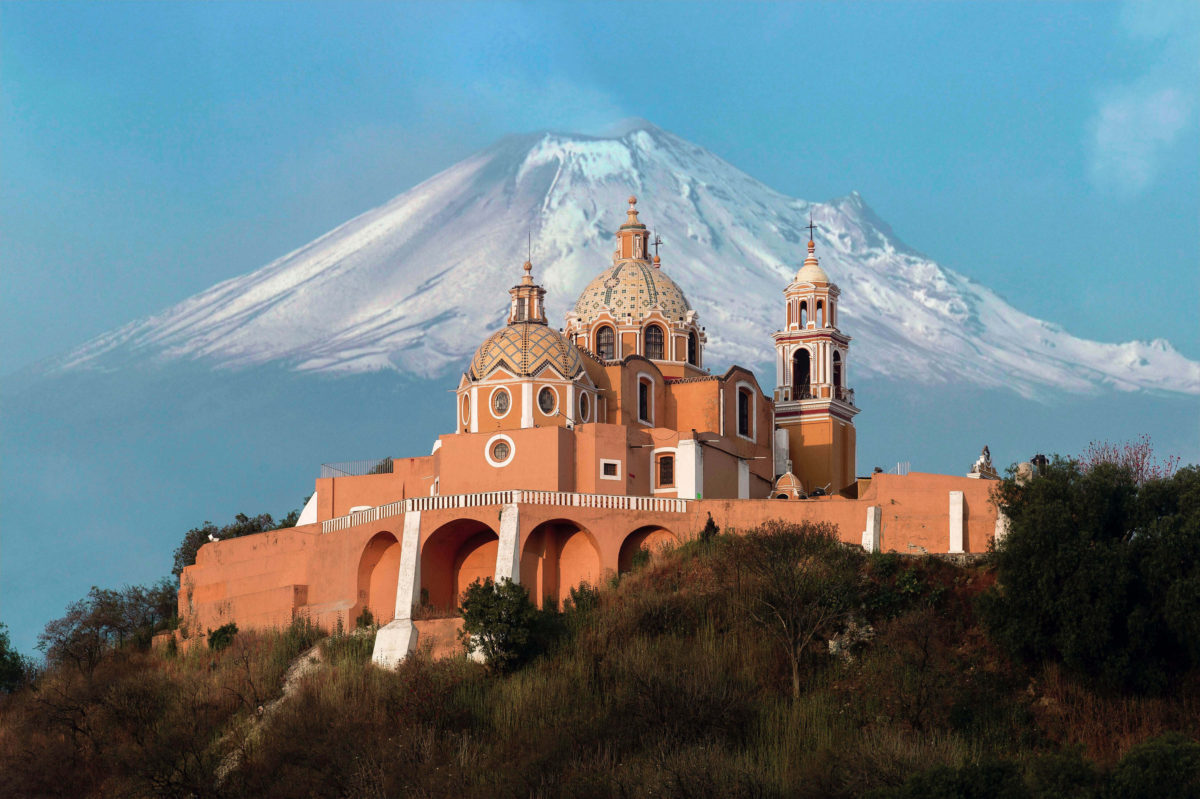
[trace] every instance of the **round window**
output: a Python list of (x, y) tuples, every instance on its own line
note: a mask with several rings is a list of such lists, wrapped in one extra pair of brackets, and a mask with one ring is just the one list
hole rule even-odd
[(502, 440), (497, 442), (493, 445), (492, 452), (492, 456), (495, 461), (500, 462), (506, 461), (510, 454), (510, 448), (507, 442)]
[(556, 403), (556, 393), (551, 387), (544, 387), (539, 391), (538, 398), (538, 404), (541, 411), (545, 414), (549, 414), (554, 410)]
[(464, 425), (470, 422), (470, 398), (468, 395), (464, 395), (462, 405), (462, 418)]
[(588, 394), (584, 393), (580, 395), (579, 404), (580, 421), (587, 422), (589, 419), (590, 402)]
[(493, 409), (496, 414), (503, 416), (508, 412), (510, 403), (510, 398), (506, 389), (498, 389), (493, 392), (491, 400)]

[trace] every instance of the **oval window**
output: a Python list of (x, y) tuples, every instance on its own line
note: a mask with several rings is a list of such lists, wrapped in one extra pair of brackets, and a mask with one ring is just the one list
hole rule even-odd
[(470, 422), (470, 399), (469, 395), (464, 395), (462, 405), (462, 417), (464, 426)]
[(502, 462), (507, 460), (510, 454), (510, 449), (508, 443), (502, 440), (497, 442), (493, 445), (492, 452), (493, 461)]
[(554, 390), (549, 387), (544, 387), (539, 391), (538, 398), (538, 404), (541, 411), (545, 414), (549, 415), (555, 408), (557, 396)]
[(580, 394), (579, 405), (580, 420), (586, 423), (589, 419), (590, 401), (587, 393)]
[(497, 389), (492, 395), (492, 407), (496, 414), (503, 416), (508, 412), (510, 404), (510, 398), (506, 389)]

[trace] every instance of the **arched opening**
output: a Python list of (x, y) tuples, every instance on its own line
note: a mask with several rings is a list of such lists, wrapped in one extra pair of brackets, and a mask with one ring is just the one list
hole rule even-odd
[(794, 353), (792, 365), (792, 383), (793, 389), (792, 393), (793, 399), (802, 399), (811, 397), (811, 357), (808, 349), (802, 347)]
[(824, 305), (822, 300), (817, 300), (816, 305), (816, 315), (817, 327), (824, 327)]
[(521, 583), (527, 587), (531, 597), (540, 608), (550, 604), (560, 607), (570, 594), (570, 590), (585, 581), (594, 586), (601, 580), (599, 550), (590, 532), (571, 520), (556, 519), (539, 524), (529, 535), (522, 550), (521, 563)]
[(834, 351), (832, 359), (832, 380), (835, 388), (840, 388), (842, 385), (842, 366), (840, 354), (836, 351)]
[(753, 399), (750, 391), (745, 388), (740, 388), (737, 393), (737, 426), (738, 434), (744, 437), (751, 438), (751, 407)]
[(694, 366), (699, 366), (698, 358), (699, 344), (697, 334), (693, 331), (689, 333), (687, 343), (687, 362)]
[(652, 411), (651, 392), (653, 387), (651, 381), (644, 379), (639, 379), (638, 384), (638, 406), (639, 420), (647, 424), (653, 424)]
[(382, 625), (394, 619), (401, 547), (396, 537), (391, 532), (379, 532), (368, 541), (360, 557), (357, 575), (357, 596), (347, 626), (353, 626), (354, 622), (361, 614), (364, 607), (369, 609), (376, 622)]
[(807, 311), (808, 309), (806, 301), (801, 301), (799, 307), (799, 321), (801, 329), (807, 327)]
[(662, 360), (664, 357), (664, 334), (662, 328), (656, 325), (650, 325), (645, 330), (645, 357), (652, 360)]
[(451, 615), (458, 606), (462, 593), (474, 580), (494, 576), (498, 546), (498, 535), (485, 524), (476, 520), (460, 519), (443, 525), (426, 538), (421, 549), (421, 602), (435, 613)]
[(619, 552), (618, 561), (618, 569), (620, 573), (626, 573), (633, 568), (635, 555), (640, 551), (646, 551), (652, 558), (659, 554), (665, 547), (672, 547), (679, 543), (678, 538), (670, 531), (662, 527), (653, 525), (640, 528), (629, 534), (623, 542)]
[(779, 499), (785, 500), (789, 499), (789, 495), (786, 493), (777, 493), (774, 498)]
[(612, 327), (607, 325), (603, 325), (596, 331), (596, 351), (598, 356), (603, 360), (612, 360), (616, 358), (615, 349), (615, 333)]

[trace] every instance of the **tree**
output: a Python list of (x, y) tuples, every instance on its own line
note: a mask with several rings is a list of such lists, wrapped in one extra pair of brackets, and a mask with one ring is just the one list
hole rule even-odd
[(782, 522), (770, 522), (742, 536), (733, 536), (723, 540), (729, 555), (721, 560), (740, 607), (763, 628), (785, 654), (790, 665), (792, 696), (798, 699), (801, 691), (800, 668), (803, 653), (819, 634), (831, 635), (846, 621), (857, 604), (857, 576), (861, 555), (842, 544), (836, 536), (836, 528), (828, 523), (786, 524)]
[(44, 652), (49, 664), (70, 664), (85, 672), (91, 672), (107, 651), (129, 645), (143, 649), (148, 648), (155, 633), (170, 627), (176, 616), (176, 589), (173, 581), (165, 578), (149, 586), (128, 586), (121, 590), (105, 589), (93, 586), (86, 598), (69, 604), (65, 615), (48, 623), (38, 639), (38, 649)]
[(464, 621), (460, 636), (483, 655), (490, 669), (500, 672), (512, 670), (530, 657), (535, 651), (538, 612), (523, 586), (506, 579), (496, 584), (490, 577), (481, 581), (477, 579), (464, 591), (461, 602), (461, 611)]
[(1110, 688), (1149, 692), (1166, 689), (1171, 676), (1200, 662), (1200, 519), (1200, 470), (1189, 466), (1168, 477), (1147, 477), (1128, 465), (1099, 460), (1084, 467), (1078, 462), (1056, 458), (1029, 482), (1018, 481), (1013, 472), (995, 488), (995, 500), (1009, 519), (1009, 533), (995, 551), (998, 585), (979, 599), (982, 618), (993, 637), (1014, 657), (1031, 662), (1047, 660), (1061, 663), (1085, 681)]
[(26, 677), (26, 666), (24, 658), (12, 647), (7, 627), (4, 623), (0, 623), (0, 693), (12, 693), (24, 684)]

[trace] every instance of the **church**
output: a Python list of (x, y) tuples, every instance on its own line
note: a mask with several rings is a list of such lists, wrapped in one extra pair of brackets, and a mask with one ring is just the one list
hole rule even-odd
[(179, 617), (193, 636), (233, 621), (242, 629), (285, 626), (301, 615), (326, 628), (351, 627), (366, 609), (379, 624), (373, 659), (390, 666), (422, 647), (449, 652), (458, 626), (457, 601), (465, 587), (478, 578), (510, 579), (525, 586), (538, 605), (561, 604), (573, 587), (629, 570), (639, 550), (655, 551), (695, 536), (710, 517), (725, 530), (748, 529), (769, 520), (832, 522), (845, 542), (908, 554), (982, 552), (1003, 528), (986, 479), (915, 473), (856, 476), (855, 394), (848, 384), (851, 338), (838, 327), (840, 291), (822, 268), (810, 236), (806, 258), (782, 293), (778, 330), (772, 334), (776, 381), (765, 390), (752, 370), (735, 365), (716, 375), (705, 367), (706, 330), (680, 286), (666, 272), (632, 195), (610, 262), (585, 288), (559, 330), (545, 317), (545, 295), (528, 260), (510, 293), (507, 324), (481, 343), (455, 387), (454, 431), (438, 437), (428, 455), (325, 465), (296, 527), (206, 544), (180, 578)]

